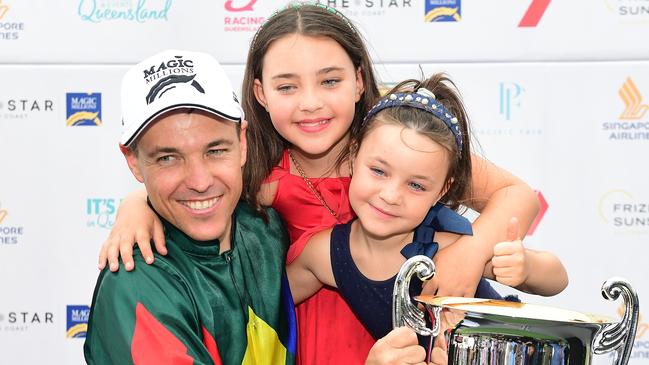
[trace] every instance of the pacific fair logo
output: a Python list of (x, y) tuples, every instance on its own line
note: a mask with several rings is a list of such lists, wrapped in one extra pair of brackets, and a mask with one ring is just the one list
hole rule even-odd
[(619, 118), (625, 120), (634, 120), (641, 119), (645, 114), (649, 108), (649, 106), (642, 103), (642, 96), (633, 81), (629, 76), (619, 91), (619, 95), (625, 105), (625, 108)]
[(519, 24), (518, 27), (536, 27), (540, 21), (544, 14), (551, 1), (552, 0), (533, 0)]

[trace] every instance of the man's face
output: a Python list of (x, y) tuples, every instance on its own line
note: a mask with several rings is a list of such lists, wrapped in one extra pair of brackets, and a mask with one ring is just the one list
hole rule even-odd
[(124, 152), (130, 169), (138, 180), (144, 183), (151, 203), (159, 214), (193, 239), (204, 241), (218, 239), (223, 243), (230, 243), (231, 215), (240, 197), (242, 189), (242, 174), (241, 169), (246, 159), (246, 144), (245, 131), (248, 123), (242, 122), (239, 136), (234, 122), (221, 120), (209, 114), (198, 111), (176, 111), (162, 116), (147, 129), (137, 142), (137, 154), (129, 149)]

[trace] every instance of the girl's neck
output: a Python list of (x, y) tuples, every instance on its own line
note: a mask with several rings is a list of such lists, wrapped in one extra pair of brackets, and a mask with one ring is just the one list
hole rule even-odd
[(403, 247), (412, 241), (413, 237), (412, 232), (385, 237), (375, 237), (368, 233), (362, 226), (361, 222), (357, 220), (352, 223), (350, 238), (350, 248), (354, 262), (363, 275), (372, 280), (386, 280), (394, 276), (399, 270), (405, 259), (400, 252)]
[[(292, 146), (289, 148), (292, 155), (308, 178), (312, 178), (350, 176), (351, 172), (348, 163), (344, 162), (339, 166), (337, 166), (338, 158), (343, 150), (348, 147), (349, 135), (347, 135), (328, 150), (319, 154), (310, 154), (302, 150), (296, 146)], [(298, 173), (296, 166), (291, 166), (291, 173), (297, 175)]]

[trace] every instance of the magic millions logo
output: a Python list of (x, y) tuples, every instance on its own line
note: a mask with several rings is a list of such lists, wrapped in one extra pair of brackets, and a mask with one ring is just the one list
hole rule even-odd
[(0, 332), (9, 332), (16, 333), (25, 332), (36, 328), (40, 328), (53, 325), (54, 323), (54, 316), (53, 312), (45, 311), (32, 311), (13, 310), (9, 311), (0, 311)]
[(0, 204), (0, 247), (5, 246), (17, 245), (22, 237), (25, 229), (21, 226), (17, 226), (10, 223), (11, 222), (10, 213), (7, 209), (3, 209)]
[(610, 13), (616, 15), (621, 22), (636, 23), (644, 23), (649, 22), (649, 0), (604, 0), (604, 4)]
[(44, 98), (18, 97), (8, 97), (10, 98), (0, 99), (0, 119), (9, 120), (20, 120), (43, 114), (49, 113), (54, 111), (54, 102), (52, 99)]
[(223, 29), (227, 32), (256, 32), (258, 29), (264, 22), (266, 18), (256, 11), (255, 7), (257, 0), (228, 0), (224, 2), (225, 14), (223, 20)]
[(68, 305), (67, 308), (66, 333), (66, 338), (85, 338), (87, 333), (89, 314), (90, 316), (90, 310), (89, 306), (85, 305)]
[(624, 190), (612, 190), (605, 193), (600, 199), (598, 206), (598, 212), (602, 220), (606, 225), (619, 232), (632, 233), (645, 233), (649, 232), (649, 199), (642, 199), (628, 191)]
[(643, 95), (639, 88), (631, 77), (628, 77), (617, 92), (622, 105), (620, 113), (616, 121), (607, 121), (602, 124), (602, 129), (606, 134), (608, 139), (614, 141), (645, 140), (649, 140), (649, 116), (647, 113), (649, 106), (644, 102)]
[(85, 206), (86, 222), (86, 226), (90, 228), (96, 228), (111, 229), (115, 220), (117, 208), (121, 200), (114, 198), (100, 198), (95, 197), (86, 199)]
[(77, 14), (81, 20), (88, 22), (95, 23), (114, 21), (145, 23), (151, 21), (168, 21), (169, 14), (173, 4), (173, 0), (80, 0), (77, 6)]
[(102, 122), (101, 93), (66, 93), (66, 122), (67, 126), (100, 126)]
[(12, 10), (11, 2), (4, 0), (0, 0), (0, 41), (14, 41), (19, 40), (21, 33), (25, 30), (25, 26), (23, 22), (17, 21), (14, 17), (14, 13)]
[(425, 0), (425, 17), (424, 15), (425, 22), (459, 22), (461, 19), (461, 0)]
[(497, 84), (496, 90), (498, 98), (497, 110), (499, 121), (497, 125), (491, 124), (487, 127), (474, 127), (473, 130), (477, 135), (498, 136), (539, 136), (543, 134), (543, 128), (531, 126), (529, 122), (525, 120), (524, 115), (526, 107), (525, 104), (527, 99), (525, 95), (526, 91), (524, 85), (519, 82), (513, 81), (503, 81)]
[(417, 4), (418, 0), (319, 0), (317, 3), (327, 7), (334, 8), (338, 10), (346, 16), (353, 17), (364, 17), (387, 16), (392, 16), (398, 13), (412, 8), (413, 3)]

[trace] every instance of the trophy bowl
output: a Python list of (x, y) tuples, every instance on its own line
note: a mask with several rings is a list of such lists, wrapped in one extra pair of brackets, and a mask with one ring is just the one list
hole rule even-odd
[(430, 356), (434, 344), (448, 352), (448, 364), (467, 365), (536, 364), (562, 365), (591, 364), (592, 354), (603, 354), (615, 351), (616, 355), (614, 361), (616, 365), (628, 364), (636, 332), (639, 310), (638, 296), (627, 281), (620, 278), (610, 278), (602, 285), (602, 295), (609, 300), (617, 300), (621, 295), (624, 302), (625, 311), (621, 322), (610, 318), (540, 305), (487, 299), (455, 297), (437, 297), (421, 295), (411, 299), (408, 290), (411, 278), (416, 274), (420, 280), (430, 279), (434, 274), (434, 265), (431, 259), (425, 256), (415, 256), (405, 262), (396, 278), (393, 299), (393, 327), (409, 326), (419, 334), (434, 337), (428, 352)]

